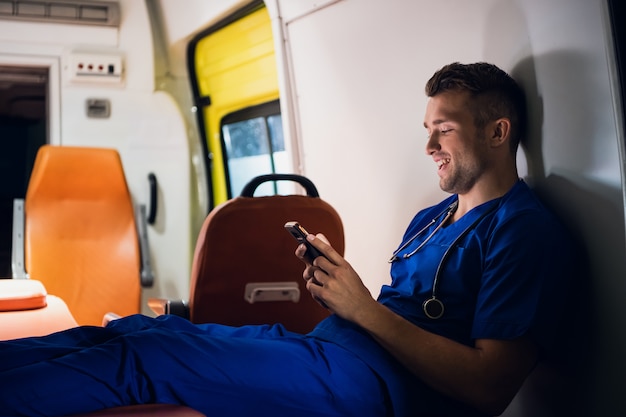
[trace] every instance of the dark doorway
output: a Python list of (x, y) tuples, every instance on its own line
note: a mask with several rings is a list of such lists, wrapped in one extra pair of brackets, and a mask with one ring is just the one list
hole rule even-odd
[(13, 199), (24, 198), (33, 164), (38, 148), (47, 142), (48, 67), (40, 67), (0, 66), (0, 232), (0, 278), (11, 277), (11, 252), (13, 209)]

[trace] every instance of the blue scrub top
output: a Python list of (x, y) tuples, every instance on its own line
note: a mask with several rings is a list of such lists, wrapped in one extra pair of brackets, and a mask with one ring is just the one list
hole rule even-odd
[[(382, 287), (379, 301), (410, 321), (427, 330), (471, 346), (477, 338), (512, 339), (528, 333), (541, 348), (549, 348), (559, 315), (554, 313), (562, 310), (568, 278), (567, 268), (572, 262), (572, 244), (561, 224), (538, 200), (524, 181), (520, 180), (506, 195), (474, 208), (453, 224), (440, 228), (416, 254), (406, 260), (401, 256), (391, 266), (392, 285)], [(435, 320), (427, 318), (422, 309), (422, 302), (431, 297), (435, 275), (447, 248), (464, 231), (468, 232), (451, 250), (449, 257), (442, 265), (437, 287), (437, 298), (443, 302), (445, 309), (443, 317)], [(417, 214), (408, 227), (400, 247), (428, 223), (446, 209), (458, 196), (452, 196), (439, 204)], [(400, 255), (416, 248), (430, 232), (429, 229), (402, 251)]]

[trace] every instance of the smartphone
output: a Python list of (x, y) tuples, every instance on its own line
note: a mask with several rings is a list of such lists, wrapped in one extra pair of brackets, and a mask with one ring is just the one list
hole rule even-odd
[(295, 238), (297, 242), (305, 244), (306, 248), (305, 257), (308, 261), (312, 263), (314, 259), (320, 256), (324, 256), (306, 239), (308, 232), (298, 222), (294, 221), (290, 221), (284, 225), (285, 229)]

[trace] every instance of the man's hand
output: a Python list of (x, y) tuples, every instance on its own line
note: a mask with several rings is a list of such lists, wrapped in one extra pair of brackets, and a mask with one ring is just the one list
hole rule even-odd
[(315, 235), (309, 234), (306, 239), (325, 256), (316, 257), (311, 264), (304, 257), (306, 247), (302, 243), (296, 250), (296, 255), (305, 262), (306, 266), (302, 276), (307, 282), (306, 286), (311, 295), (333, 312), (345, 319), (356, 322), (358, 313), (369, 305), (378, 304), (373, 298), (359, 276), (345, 259), (335, 251), (322, 234)]

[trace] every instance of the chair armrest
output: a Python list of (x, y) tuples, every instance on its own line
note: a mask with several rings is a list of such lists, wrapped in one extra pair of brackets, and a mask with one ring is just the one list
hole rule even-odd
[(173, 300), (158, 298), (149, 298), (148, 301), (148, 306), (155, 314), (160, 315), (166, 315), (170, 314), (189, 319), (189, 307), (187, 301), (183, 300)]

